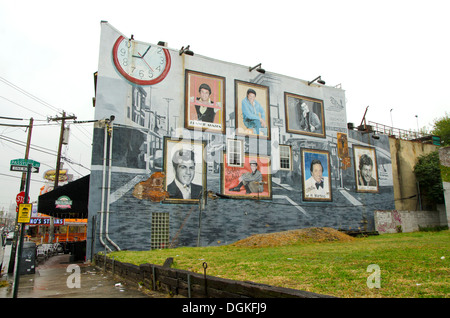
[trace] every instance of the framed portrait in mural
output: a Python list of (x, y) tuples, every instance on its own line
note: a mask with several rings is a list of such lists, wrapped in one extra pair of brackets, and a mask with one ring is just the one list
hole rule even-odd
[(328, 151), (323, 150), (305, 149), (301, 149), (301, 159), (302, 181), (303, 188), (302, 195), (304, 201), (332, 201), (331, 179), (330, 160), (330, 156)]
[(206, 189), (206, 161), (203, 160), (204, 156), (206, 142), (193, 140), (164, 137), (164, 163), (165, 181), (164, 183), (165, 189), (168, 193), (168, 197), (163, 201), (166, 203), (198, 203), (203, 194), (203, 190)]
[(285, 105), (286, 127), (286, 132), (307, 135), (325, 138), (325, 117), (323, 100), (307, 97), (286, 92), (284, 93)]
[(235, 80), (235, 121), (236, 135), (252, 136), (265, 139), (270, 139), (270, 115), (269, 92), (269, 87), (257, 84)]
[(186, 70), (185, 77), (185, 128), (192, 129), (198, 129), (207, 130), (212, 132), (225, 133), (225, 84), (225, 78), (219, 76), (197, 72), (196, 71)]
[(221, 169), (221, 193), (235, 198), (246, 199), (272, 199), (271, 171), (271, 164), (269, 156), (253, 155), (245, 154), (242, 166), (230, 165), (227, 156), (228, 155), (225, 151), (223, 154), (223, 169)]
[(377, 193), (379, 190), (378, 173), (377, 166), (376, 153), (375, 148), (371, 147), (354, 145), (353, 144), (354, 163), (356, 183), (356, 192), (368, 192)]

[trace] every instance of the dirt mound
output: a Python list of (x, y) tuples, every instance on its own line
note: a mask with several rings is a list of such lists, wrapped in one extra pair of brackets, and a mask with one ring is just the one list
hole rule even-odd
[(242, 247), (272, 247), (290, 245), (303, 242), (307, 243), (316, 242), (323, 242), (342, 241), (346, 242), (355, 240), (355, 238), (334, 229), (325, 227), (315, 227), (311, 228), (307, 228), (266, 234), (256, 234), (244, 239), (231, 244), (231, 246)]

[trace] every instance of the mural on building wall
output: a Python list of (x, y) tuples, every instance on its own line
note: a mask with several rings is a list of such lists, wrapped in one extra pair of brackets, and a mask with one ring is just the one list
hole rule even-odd
[(375, 153), (375, 149), (372, 147), (359, 146), (353, 145), (354, 158), (354, 162), (356, 182), (356, 191), (361, 192), (378, 192), (378, 173), (377, 162)]
[(270, 134), (269, 87), (253, 83), (245, 82), (239, 80), (235, 80), (235, 103), (236, 125), (236, 134), (247, 136), (257, 136), (261, 138), (265, 138), (270, 139)]
[(166, 137), (164, 139), (164, 168), (166, 179), (165, 181), (166, 189), (170, 196), (163, 202), (176, 203), (198, 203), (203, 194), (203, 189), (206, 189), (206, 161), (204, 160), (205, 146), (206, 142), (178, 139), (173, 139)]
[(242, 162), (238, 163), (236, 161), (230, 160), (227, 153), (223, 153), (223, 166), (221, 180), (222, 193), (232, 197), (246, 199), (271, 199), (272, 194), (270, 160), (267, 156), (244, 154)]
[[(107, 23), (102, 23), (102, 31), (96, 96), (95, 117), (98, 121), (94, 129), (89, 204), (90, 221), (88, 230), (94, 242), (87, 244), (87, 250), (104, 251), (107, 245), (114, 251), (116, 245), (123, 249), (150, 249), (156, 246), (152, 240), (158, 232), (170, 233), (170, 240), (181, 246), (212, 245), (231, 243), (252, 234), (272, 232), (314, 226), (326, 226), (343, 229), (359, 227), (363, 219), (367, 227), (373, 227), (373, 210), (394, 208), (389, 140), (385, 135), (374, 141), (369, 135), (347, 129), (345, 101), (345, 91), (331, 86), (307, 85), (305, 81), (273, 73), (249, 72), (249, 67), (203, 57), (197, 53), (193, 56), (179, 55), (179, 51), (128, 39)], [(373, 162), (372, 176), (377, 185), (358, 186), (359, 163), (363, 148), (369, 148), (368, 154)], [(155, 70), (154, 60), (146, 60), (153, 55), (160, 58), (161, 68), (167, 69), (158, 82), (139, 84), (141, 75), (150, 77), (145, 61)], [(320, 160), (322, 176), (314, 187), (309, 185), (314, 174), (314, 159)], [(307, 104), (309, 126), (301, 124), (302, 104)], [(131, 62), (126, 74), (134, 74), (135, 79), (125, 76), (119, 69)], [(312, 113), (317, 116), (321, 124), (312, 130)], [(164, 217), (164, 224), (154, 223), (156, 213)], [(244, 123), (244, 107), (253, 112)], [(208, 201), (203, 205), (200, 196), (208, 192)], [(111, 126), (104, 124), (113, 114), (115, 118)], [(107, 223), (107, 208), (112, 212)], [(116, 65), (114, 55), (122, 61)], [(135, 47), (134, 51), (128, 51), (128, 46)]]
[(199, 128), (213, 132), (225, 133), (225, 109), (226, 105), (225, 100), (225, 78), (219, 76), (186, 70), (185, 87), (185, 127), (191, 129)]
[(302, 165), (301, 163), (302, 170), (303, 200), (308, 201), (332, 201), (331, 183), (330, 172), (331, 174), (329, 152), (324, 150), (302, 149), (301, 151)]
[(315, 98), (307, 97), (285, 92), (284, 94), (285, 98), (286, 129), (287, 132), (309, 135), (319, 137), (325, 137), (325, 121), (323, 101)]

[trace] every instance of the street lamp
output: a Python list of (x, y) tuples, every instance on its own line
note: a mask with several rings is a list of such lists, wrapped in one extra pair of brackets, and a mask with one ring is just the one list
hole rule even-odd
[(418, 115), (415, 115), (416, 119), (417, 127), (417, 133), (419, 136), (419, 126), (418, 119)]
[(390, 110), (391, 124), (392, 129), (393, 128), (393, 124), (392, 113), (393, 108), (391, 108)]

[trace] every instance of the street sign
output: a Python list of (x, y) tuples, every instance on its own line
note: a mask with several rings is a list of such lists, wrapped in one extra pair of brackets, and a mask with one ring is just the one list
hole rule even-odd
[(26, 172), (28, 164), (31, 164), (32, 166), (31, 172), (34, 173), (38, 173), (39, 171), (40, 163), (36, 161), (29, 159), (14, 159), (10, 161), (10, 171), (15, 171)]
[(40, 163), (36, 161), (29, 159), (14, 159), (10, 161), (10, 165), (26, 166), (31, 163), (33, 167), (40, 167)]
[[(14, 171), (27, 172), (27, 166), (23, 166), (11, 165), (10, 167), (10, 171)], [(31, 170), (32, 173), (38, 173), (39, 171), (39, 167), (32, 167)]]
[[(26, 192), (22, 191), (21, 192), (17, 194), (16, 199), (16, 204), (19, 205), (25, 202), (25, 193)], [(28, 202), (30, 199), (30, 197), (28, 197)]]
[(20, 204), (19, 207), (19, 211), (17, 223), (29, 223), (30, 221), (32, 209), (32, 204)]

